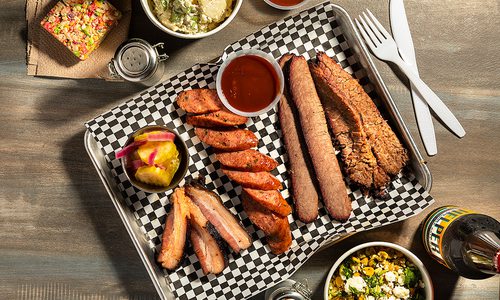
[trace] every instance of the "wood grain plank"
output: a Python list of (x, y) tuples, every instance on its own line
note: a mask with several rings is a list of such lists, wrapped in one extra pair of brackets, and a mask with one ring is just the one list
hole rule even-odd
[[(0, 289), (1, 299), (157, 299), (157, 294), (105, 190), (97, 177), (83, 146), (84, 122), (122, 102), (124, 98), (140, 91), (143, 86), (126, 83), (112, 83), (95, 80), (73, 80), (26, 77), (25, 52), (26, 29), (23, 0), (5, 0), (0, 11), (0, 147)], [(494, 0), (447, 1), (407, 0), (406, 5), (415, 43), (417, 57), (423, 78), (455, 112), (467, 131), (467, 136), (459, 141), (436, 122), (439, 155), (426, 159), (434, 177), (432, 194), (437, 202), (434, 206), (449, 204), (470, 207), (500, 219), (498, 200), (500, 176), (500, 130), (500, 90), (497, 83), (500, 60), (498, 32), (498, 3)], [(292, 278), (307, 279), (314, 292), (314, 299), (321, 299), (324, 280), (330, 265), (347, 249), (362, 242), (380, 240), (395, 242), (411, 249), (422, 259), (431, 272), (436, 288), (436, 299), (499, 299), (499, 276), (478, 282), (459, 278), (435, 262), (424, 251), (415, 234), (423, 214), (401, 223), (356, 235), (313, 256)], [(297, 12), (277, 11), (261, 1), (244, 1), (240, 13), (228, 27), (213, 37), (197, 41), (183, 41), (167, 36), (149, 23), (138, 1), (134, 1), (131, 35), (143, 37), (152, 42), (165, 41), (169, 58), (165, 79), (199, 62), (210, 61), (218, 56), (226, 45), (270, 23)], [(419, 137), (405, 81), (397, 77), (387, 65), (376, 62), (414, 136)], [(368, 7), (388, 26), (387, 1), (361, 1), (335, 0), (354, 17)], [(318, 4), (321, 0), (311, 0), (306, 6)], [(253, 299), (263, 299), (262, 294)]]

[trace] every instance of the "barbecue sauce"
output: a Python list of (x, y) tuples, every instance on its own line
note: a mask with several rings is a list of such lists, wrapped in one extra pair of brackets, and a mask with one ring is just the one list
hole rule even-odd
[(291, 6), (296, 5), (306, 0), (269, 0), (272, 2), (278, 5), (285, 6)]
[(460, 275), (472, 279), (484, 279), (500, 273), (500, 222), (489, 216), (453, 206), (445, 206), (436, 209), (428, 215), (422, 224), (422, 236), (424, 245), (428, 253), (437, 261), (456, 272)]
[(279, 93), (279, 81), (278, 76), (272, 65), (265, 59), (255, 55), (245, 55), (234, 59), (228, 64), (221, 77), (221, 82), (222, 92), (231, 106), (242, 112), (256, 112), (265, 108), (270, 105)]

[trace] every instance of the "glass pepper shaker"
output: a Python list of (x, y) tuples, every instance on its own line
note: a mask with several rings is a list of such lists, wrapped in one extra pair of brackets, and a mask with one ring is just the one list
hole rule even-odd
[(112, 77), (117, 78), (122, 78), (128, 81), (134, 82), (138, 82), (147, 86), (152, 86), (160, 81), (164, 73), (165, 68), (164, 61), (169, 57), (164, 53), (160, 54), (157, 49), (159, 48), (163, 49), (163, 43), (152, 45), (142, 39), (134, 38), (128, 40), (118, 47), (113, 58), (108, 64), (108, 68)]

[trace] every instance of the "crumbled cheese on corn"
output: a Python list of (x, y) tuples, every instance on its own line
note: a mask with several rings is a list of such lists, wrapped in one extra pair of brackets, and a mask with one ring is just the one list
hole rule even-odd
[(352, 293), (351, 288), (354, 289), (359, 292), (363, 291), (365, 289), (367, 285), (363, 278), (359, 276), (355, 276), (348, 279), (345, 285), (345, 292), (349, 294), (351, 294)]
[(409, 289), (405, 288), (401, 286), (397, 286), (393, 289), (393, 293), (395, 297), (403, 299), (408, 299), (410, 294), (410, 293)]
[(389, 271), (385, 273), (385, 278), (388, 282), (392, 282), (396, 281), (396, 275), (391, 271)]

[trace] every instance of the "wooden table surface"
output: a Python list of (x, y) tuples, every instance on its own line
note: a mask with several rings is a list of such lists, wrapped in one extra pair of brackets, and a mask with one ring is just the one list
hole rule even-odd
[[(26, 27), (23, 0), (1, 0), (0, 21), (0, 242), (0, 299), (157, 299), (156, 292), (120, 219), (85, 151), (83, 143), (84, 122), (122, 102), (124, 98), (141, 90), (141, 86), (128, 83), (111, 83), (98, 80), (78, 80), (28, 77), (25, 63)], [(433, 178), (432, 196), (437, 200), (434, 206), (451, 204), (474, 209), (500, 219), (499, 193), (500, 171), (500, 89), (498, 83), (500, 78), (499, 3), (495, 0), (443, 1), (421, 0), (406, 0), (406, 4), (422, 78), (442, 97), (465, 127), (467, 134), (464, 139), (458, 139), (435, 121), (439, 155), (427, 159)], [(321, 299), (325, 277), (334, 261), (347, 249), (362, 242), (381, 240), (398, 243), (412, 250), (422, 259), (432, 275), (437, 299), (499, 299), (499, 276), (480, 281), (474, 281), (461, 278), (433, 261), (424, 251), (416, 231), (425, 213), (406, 221), (356, 235), (315, 255), (293, 275), (292, 279), (307, 280), (314, 293), (314, 299)], [(197, 41), (183, 41), (172, 38), (152, 27), (135, 0), (130, 36), (166, 42), (169, 55), (166, 77), (171, 76), (198, 62), (206, 62), (218, 56), (225, 45), (291, 13), (274, 10), (260, 0), (246, 0), (235, 20), (224, 30), (212, 37)], [(405, 81), (398, 79), (386, 64), (376, 63), (420, 148), (421, 146)], [(388, 25), (388, 1), (336, 1), (354, 17), (367, 6)], [(320, 2), (311, 0), (308, 7)], [(264, 299), (262, 294), (254, 299)]]

